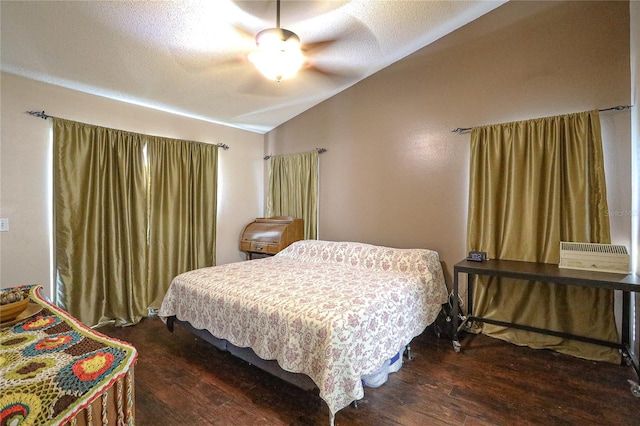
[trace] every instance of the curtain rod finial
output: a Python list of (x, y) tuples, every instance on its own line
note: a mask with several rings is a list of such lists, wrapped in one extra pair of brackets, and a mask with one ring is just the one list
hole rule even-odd
[(44, 110), (42, 111), (37, 111), (34, 110), (30, 111), (26, 111), (27, 114), (44, 119), (50, 118), (50, 116), (46, 114)]

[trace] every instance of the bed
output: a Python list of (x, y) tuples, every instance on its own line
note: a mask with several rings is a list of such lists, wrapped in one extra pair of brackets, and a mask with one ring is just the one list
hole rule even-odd
[(272, 257), (199, 269), (182, 274), (173, 279), (158, 314), (170, 326), (174, 321), (186, 326), (196, 333), (214, 336), (219, 348), (241, 350), (277, 365), (281, 369), (307, 379), (318, 388), (319, 396), (327, 403), (332, 424), (336, 412), (364, 396), (363, 377), (377, 372), (435, 320), (448, 294), (437, 252), (424, 249), (398, 249), (359, 243), (304, 240), (296, 242)]

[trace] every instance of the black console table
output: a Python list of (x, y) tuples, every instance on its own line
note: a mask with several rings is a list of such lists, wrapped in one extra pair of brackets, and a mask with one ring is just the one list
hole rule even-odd
[[(640, 276), (561, 268), (554, 264), (503, 260), (489, 260), (481, 262), (463, 260), (454, 265), (453, 301), (457, 301), (459, 294), (459, 274), (466, 273), (468, 277), (468, 298), (466, 319), (460, 324), (458, 320), (458, 304), (453, 302), (453, 320), (454, 334), (453, 345), (456, 352), (460, 351), (461, 347), (459, 339), (459, 334), (467, 322), (476, 321), (509, 327), (602, 345), (615, 348), (621, 350), (624, 358), (633, 366), (636, 374), (640, 376), (640, 366), (630, 353), (630, 345), (629, 308), (631, 292), (640, 292)], [(535, 281), (553, 283), (559, 285), (572, 285), (622, 291), (623, 298), (622, 305), (622, 331), (621, 342), (612, 342), (595, 339), (585, 336), (578, 336), (566, 333), (480, 317), (473, 315), (473, 292), (474, 278), (477, 275), (509, 278), (526, 281)], [(640, 385), (632, 383), (632, 389), (633, 394), (640, 397)]]

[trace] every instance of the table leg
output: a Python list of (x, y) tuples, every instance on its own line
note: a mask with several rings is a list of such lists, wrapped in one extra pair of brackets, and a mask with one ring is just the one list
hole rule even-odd
[(453, 297), (452, 315), (453, 315), (452, 322), (453, 320), (453, 339), (452, 343), (455, 352), (460, 352), (461, 346), (459, 340), (458, 332), (459, 322), (459, 314), (458, 310), (459, 304), (458, 305), (459, 291), (459, 273), (454, 269)]
[(467, 312), (466, 314), (467, 318), (471, 316), (473, 311), (473, 289), (474, 291), (473, 285), (474, 287), (475, 274), (468, 274), (467, 276), (468, 280), (467, 287)]

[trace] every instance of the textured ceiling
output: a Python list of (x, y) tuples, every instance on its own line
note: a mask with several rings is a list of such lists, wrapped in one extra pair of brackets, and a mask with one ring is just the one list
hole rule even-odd
[(255, 47), (254, 34), (265, 28), (275, 27), (276, 1), (185, 0), (181, 1), (4, 1), (0, 3), (1, 35), (0, 64), (2, 71), (65, 87), (261, 133), (266, 132), (381, 69), (499, 6), (505, 1), (408, 1), (386, 0), (318, 1), (281, 1), (281, 26), (296, 33), (306, 47), (307, 65), (295, 78), (278, 83), (264, 79), (245, 58)]

